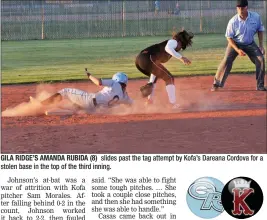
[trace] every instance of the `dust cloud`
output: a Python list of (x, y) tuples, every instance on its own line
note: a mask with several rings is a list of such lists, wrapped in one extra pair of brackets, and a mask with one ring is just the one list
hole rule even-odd
[[(121, 105), (110, 108), (98, 108), (94, 111), (89, 112), (81, 111), (75, 114), (95, 114), (118, 115), (143, 114), (150, 114), (156, 113), (158, 114), (184, 112), (207, 111), (211, 111), (220, 109), (223, 105), (222, 100), (218, 100), (218, 97), (215, 95), (211, 95), (207, 89), (203, 90), (200, 85), (197, 90), (194, 84), (194, 87), (190, 87), (190, 85), (185, 85), (181, 88), (176, 83), (176, 96), (177, 102), (181, 108), (174, 111), (171, 107), (168, 102), (168, 98), (167, 93), (165, 88), (165, 84), (161, 83), (155, 90), (154, 99), (154, 103), (149, 105), (145, 104), (146, 99), (142, 98), (138, 92), (134, 91), (132, 93), (134, 94), (129, 94), (134, 100), (134, 104), (130, 107), (126, 105)], [(14, 107), (6, 109), (2, 113), (2, 117), (29, 116), (35, 116), (44, 115), (46, 109), (39, 102), (49, 97), (56, 92), (55, 86), (48, 84), (42, 84), (37, 86), (36, 91), (36, 96), (31, 100), (22, 103)], [(60, 106), (51, 106), (52, 109), (58, 107), (63, 108), (70, 109), (70, 103), (66, 102), (62, 102)]]
[(44, 107), (41, 105), (40, 101), (41, 101), (47, 98), (55, 92), (55, 89), (50, 85), (44, 85), (40, 84), (42, 85), (38, 85), (36, 89), (36, 97), (32, 97), (32, 100), (29, 96), (29, 101), (27, 102), (23, 102), (14, 107), (8, 108), (2, 112), (2, 117), (8, 117), (27, 116), (36, 116), (43, 115), (45, 111)]

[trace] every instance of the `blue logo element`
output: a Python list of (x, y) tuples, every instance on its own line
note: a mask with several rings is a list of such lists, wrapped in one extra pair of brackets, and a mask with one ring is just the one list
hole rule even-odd
[(224, 210), (221, 200), (221, 194), (224, 187), (224, 184), (220, 181), (214, 178), (210, 177), (204, 177), (198, 179), (192, 183), (188, 189), (186, 198), (189, 209), (197, 216), (205, 219), (209, 219), (214, 218), (220, 215)]

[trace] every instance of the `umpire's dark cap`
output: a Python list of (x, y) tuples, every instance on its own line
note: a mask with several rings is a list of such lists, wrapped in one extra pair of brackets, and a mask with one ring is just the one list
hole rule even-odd
[(236, 8), (237, 7), (244, 7), (248, 6), (248, 1), (246, 0), (237, 0)]

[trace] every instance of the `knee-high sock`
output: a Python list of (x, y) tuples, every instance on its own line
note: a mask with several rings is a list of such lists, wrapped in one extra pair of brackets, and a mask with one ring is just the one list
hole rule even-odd
[(148, 96), (148, 100), (152, 100), (152, 96), (153, 97), (156, 84), (154, 82), (156, 78), (156, 76), (152, 74), (150, 76), (149, 83), (153, 83), (153, 86), (151, 94)]
[(152, 74), (150, 76), (149, 83), (154, 83), (154, 82), (156, 78), (156, 76)]
[(176, 99), (175, 86), (172, 84), (170, 84), (166, 86), (166, 90), (168, 95), (169, 101), (171, 104), (175, 104), (176, 103)]

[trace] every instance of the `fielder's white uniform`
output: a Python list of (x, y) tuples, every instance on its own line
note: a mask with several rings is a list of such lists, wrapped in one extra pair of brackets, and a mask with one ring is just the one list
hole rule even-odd
[(127, 92), (123, 92), (121, 85), (118, 82), (111, 79), (105, 80), (102, 79), (102, 86), (104, 86), (104, 88), (100, 91), (96, 93), (89, 93), (85, 91), (77, 89), (70, 88), (66, 88), (59, 91), (59, 92), (63, 97), (68, 99), (72, 102), (78, 105), (87, 110), (92, 109), (98, 106), (110, 107), (111, 105), (118, 104), (132, 104), (133, 100), (128, 96)]

